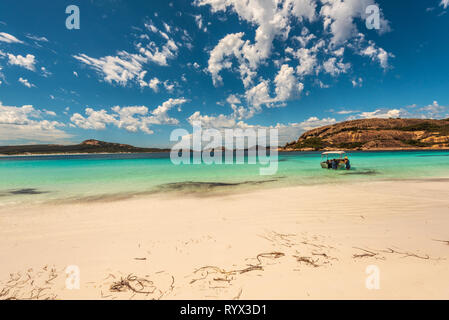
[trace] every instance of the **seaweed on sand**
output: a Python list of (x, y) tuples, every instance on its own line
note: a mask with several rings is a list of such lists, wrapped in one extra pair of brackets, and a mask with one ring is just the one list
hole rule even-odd
[(258, 254), (255, 258), (258, 262), (255, 264), (249, 264), (246, 268), (231, 270), (228, 271), (224, 269), (214, 266), (205, 266), (198, 269), (194, 271), (194, 274), (199, 274), (202, 276), (200, 278), (196, 278), (190, 281), (190, 285), (198, 281), (207, 279), (209, 275), (215, 275), (212, 280), (213, 281), (227, 282), (229, 284), (233, 280), (236, 275), (247, 273), (253, 271), (264, 271), (262, 258), (269, 259), (277, 259), (281, 257), (285, 256), (285, 254), (281, 252), (270, 252), (268, 253), (264, 253)]
[(135, 293), (153, 294), (157, 288), (153, 284), (153, 282), (144, 278), (140, 278), (131, 274), (130, 274), (125, 278), (121, 277), (119, 281), (115, 281), (110, 287), (110, 291), (115, 292), (122, 292), (131, 291)]

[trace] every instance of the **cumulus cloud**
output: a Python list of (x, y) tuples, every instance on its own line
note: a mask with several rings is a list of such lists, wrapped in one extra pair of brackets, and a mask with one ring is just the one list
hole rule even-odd
[(333, 76), (336, 76), (342, 73), (346, 73), (350, 67), (350, 63), (344, 63), (340, 60), (337, 61), (337, 58), (333, 57), (327, 60), (323, 63), (323, 67), (326, 73), (328, 73)]
[(449, 5), (449, 0), (441, 0), (440, 6), (444, 6), (443, 7), (445, 10)]
[(430, 118), (434, 119), (441, 118), (445, 118), (449, 116), (449, 107), (445, 106), (441, 106), (437, 101), (433, 101), (433, 103), (429, 105), (420, 108), (417, 110), (423, 114), (421, 115), (426, 118)]
[[(325, 30), (329, 30), (333, 34), (332, 42), (338, 44), (342, 43), (358, 33), (355, 23), (355, 19), (361, 19), (363, 22), (366, 18), (366, 8), (371, 5), (376, 5), (375, 0), (347, 0), (343, 1), (339, 0), (322, 0), (323, 5), (320, 11), (320, 15), (323, 19)], [(387, 20), (386, 21), (380, 11), (380, 30), (384, 32), (389, 31), (389, 24)]]
[(317, 59), (316, 54), (313, 50), (305, 48), (301, 48), (294, 52), (294, 56), (298, 59), (299, 63), (296, 69), (297, 74), (302, 77), (313, 74), (314, 71), (317, 66)]
[(285, 124), (279, 123), (273, 126), (252, 125), (242, 121), (238, 121), (234, 114), (228, 115), (222, 114), (215, 116), (201, 115), (200, 111), (195, 111), (187, 120), (191, 125), (200, 124), (203, 129), (215, 129), (222, 132), (226, 129), (252, 129), (256, 130), (261, 129), (278, 129), (279, 145), (283, 145), (286, 143), (297, 139), (303, 132), (319, 127), (336, 123), (335, 118), (326, 118), (320, 119), (317, 117), (311, 117), (301, 122)]
[(5, 106), (0, 101), (0, 141), (8, 141), (47, 142), (64, 141), (72, 136), (59, 129), (66, 126), (62, 123), (57, 121), (51, 121), (44, 118), (45, 115), (49, 115), (48, 112), (36, 109), (31, 105), (25, 105), (21, 107), (11, 106)]
[(4, 32), (0, 32), (0, 42), (13, 43), (22, 43), (24, 42), (18, 39), (12, 35)]
[[(248, 118), (261, 111), (261, 106), (273, 107), (285, 105), (285, 101), (298, 97), (304, 89), (303, 81), (307, 77), (315, 77), (314, 82), (322, 88), (330, 87), (317, 78), (324, 73), (335, 77), (349, 73), (353, 66), (344, 59), (351, 53), (348, 48), (354, 53), (364, 56), (378, 62), (383, 69), (389, 68), (389, 59), (394, 56), (367, 39), (357, 28), (357, 19), (364, 24), (366, 16), (366, 6), (377, 4), (374, 0), (230, 0), (198, 0), (194, 3), (198, 6), (208, 6), (212, 13), (221, 12), (233, 13), (256, 29), (253, 40), (249, 33), (241, 32), (227, 34), (210, 50), (207, 70), (211, 76), (214, 86), (223, 85), (223, 72), (238, 73), (243, 85), (247, 107), (231, 104), (233, 111), (241, 118)], [(259, 70), (272, 63), (279, 71), (269, 80), (264, 72), (260, 77)], [(381, 32), (388, 31), (389, 25), (380, 11), (380, 22)], [(322, 26), (322, 30), (313, 27), (314, 34), (307, 28), (306, 24), (316, 24), (318, 20)], [(300, 35), (290, 35), (293, 23), (300, 26)], [(361, 86), (362, 82), (361, 78), (354, 78), (353, 86)], [(273, 43), (275, 40), (286, 44), (274, 47)]]
[(168, 113), (174, 106), (178, 106), (187, 102), (187, 100), (183, 98), (175, 99), (171, 98), (150, 112), (147, 106), (127, 106), (123, 107), (117, 106), (112, 107), (110, 112), (104, 109), (96, 110), (89, 108), (85, 108), (85, 117), (79, 113), (74, 113), (70, 119), (73, 127), (78, 127), (84, 129), (102, 130), (106, 129), (107, 125), (112, 125), (126, 130), (130, 132), (136, 132), (141, 131), (148, 134), (152, 134), (153, 132), (150, 128), (151, 125), (159, 125), (166, 124), (170, 125), (179, 124), (178, 120), (169, 116)]
[(161, 82), (160, 81), (158, 78), (154, 78), (149, 81), (148, 86), (152, 89), (153, 89), (154, 92), (158, 92), (159, 91), (159, 87), (158, 87)]
[(242, 39), (243, 33), (239, 32), (241, 33), (229, 34), (219, 41), (217, 45), (210, 53), (208, 64), (208, 70), (212, 77), (213, 82), (215, 86), (222, 84), (222, 78), (220, 75), (221, 69), (228, 69), (232, 67), (231, 57), (233, 56), (240, 60), (244, 59), (243, 58), (241, 53), (241, 49), (244, 43)]
[(279, 141), (279, 145), (284, 145), (288, 142), (290, 142), (298, 139), (299, 136), (306, 131), (314, 129), (320, 127), (333, 124), (337, 122), (335, 118), (324, 118), (320, 119), (317, 117), (311, 117), (299, 123), (277, 124), (274, 128), (278, 129)]
[(195, 3), (200, 6), (210, 5), (212, 12), (232, 10), (242, 19), (257, 27), (253, 44), (248, 40), (243, 40), (244, 33), (229, 34), (219, 41), (218, 45), (211, 51), (208, 70), (211, 74), (215, 85), (219, 84), (221, 81), (220, 71), (225, 68), (229, 69), (232, 65), (231, 60), (234, 56), (239, 62), (239, 68), (242, 80), (247, 87), (251, 82), (260, 63), (269, 57), (272, 49), (273, 41), (276, 37), (287, 38), (290, 30), (291, 17), (295, 17), (301, 21), (305, 19), (312, 21), (315, 19), (315, 3), (311, 0), (287, 0), (283, 2), (254, 0), (247, 1), (239, 0), (200, 0)]
[(35, 71), (35, 65), (36, 61), (35, 60), (35, 56), (31, 54), (27, 54), (26, 56), (18, 55), (16, 56), (12, 54), (9, 53), (7, 54), (9, 61), (7, 62), (11, 65), (15, 65), (20, 66), (32, 71)]
[[(251, 87), (253, 79), (257, 76), (257, 69), (271, 54), (274, 39), (277, 38), (284, 41), (288, 39), (292, 23), (297, 19), (301, 23), (312, 22), (318, 19), (322, 20), (324, 32), (330, 32), (333, 36), (327, 46), (324, 39), (318, 40), (315, 48), (306, 48), (310, 41), (318, 38), (304, 26), (300, 36), (292, 36), (303, 46), (296, 51), (290, 48), (290, 52), (300, 61), (296, 69), (299, 76), (312, 74), (317, 66), (317, 50), (344, 44), (348, 40), (358, 35), (355, 19), (365, 20), (366, 16), (365, 9), (376, 2), (372, 0), (322, 0), (318, 10), (318, 1), (312, 0), (284, 0), (278, 1), (248, 0), (197, 0), (195, 5), (202, 6), (209, 5), (212, 12), (223, 11), (235, 12), (241, 19), (256, 27), (254, 42), (246, 40), (244, 32), (229, 34), (221, 39), (211, 51), (208, 66), (214, 85), (218, 86), (222, 83), (221, 70), (232, 68), (234, 59), (238, 62), (238, 69), (245, 88)], [(347, 68), (345, 63), (339, 60), (339, 65), (328, 59), (325, 68), (326, 72), (333, 74), (344, 73)], [(384, 49), (378, 48), (376, 56), (385, 69), (389, 55)], [(381, 14), (380, 19), (381, 29), (385, 31), (388, 29), (388, 23)], [(341, 58), (344, 52), (344, 48), (337, 48), (330, 53)]]
[(360, 54), (363, 55), (370, 57), (373, 61), (378, 61), (382, 68), (387, 69), (389, 66), (388, 61), (390, 57), (394, 57), (394, 55), (385, 51), (383, 48), (377, 47), (375, 45), (372, 41), (369, 41), (369, 46), (368, 46), (364, 49), (360, 51)]
[(284, 64), (279, 71), (274, 80), (276, 86), (275, 90), (276, 94), (276, 101), (285, 101), (290, 99), (300, 94), (304, 88), (304, 85), (297, 80), (294, 69), (286, 64)]
[(103, 109), (96, 111), (91, 108), (86, 108), (85, 111), (86, 117), (78, 113), (73, 114), (70, 119), (74, 125), (80, 128), (85, 129), (89, 129), (100, 130), (105, 129), (107, 124), (113, 124), (117, 123), (116, 115), (110, 115), (107, 111)]

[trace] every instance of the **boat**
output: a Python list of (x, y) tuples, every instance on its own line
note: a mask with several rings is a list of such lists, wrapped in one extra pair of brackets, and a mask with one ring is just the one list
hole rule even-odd
[(344, 160), (347, 155), (345, 151), (326, 151), (328, 152), (323, 152), (321, 155), (321, 160), (320, 164), (323, 169), (332, 169), (331, 162), (332, 160), (336, 160), (338, 162), (337, 167), (337, 169), (346, 169), (346, 166)]

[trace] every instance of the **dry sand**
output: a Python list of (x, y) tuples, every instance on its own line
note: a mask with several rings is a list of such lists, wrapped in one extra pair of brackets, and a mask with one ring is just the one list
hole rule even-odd
[[(202, 197), (174, 195), (142, 197), (117, 201), (0, 208), (0, 298), (79, 299), (404, 299), (449, 299), (449, 181), (421, 181), (376, 182), (341, 185), (310, 186), (272, 189), (224, 196)], [(78, 265), (80, 273), (80, 289), (66, 289), (66, 267)], [(374, 284), (377, 270), (379, 289), (366, 288), (367, 277), (371, 276), (369, 283)]]

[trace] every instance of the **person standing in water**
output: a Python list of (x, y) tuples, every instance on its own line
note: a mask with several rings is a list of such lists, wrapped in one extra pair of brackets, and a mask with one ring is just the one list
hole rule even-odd
[(338, 163), (336, 159), (332, 159), (332, 169), (336, 170), (338, 167)]
[(346, 170), (350, 170), (351, 167), (350, 162), (347, 156), (344, 158), (344, 162), (345, 164)]

